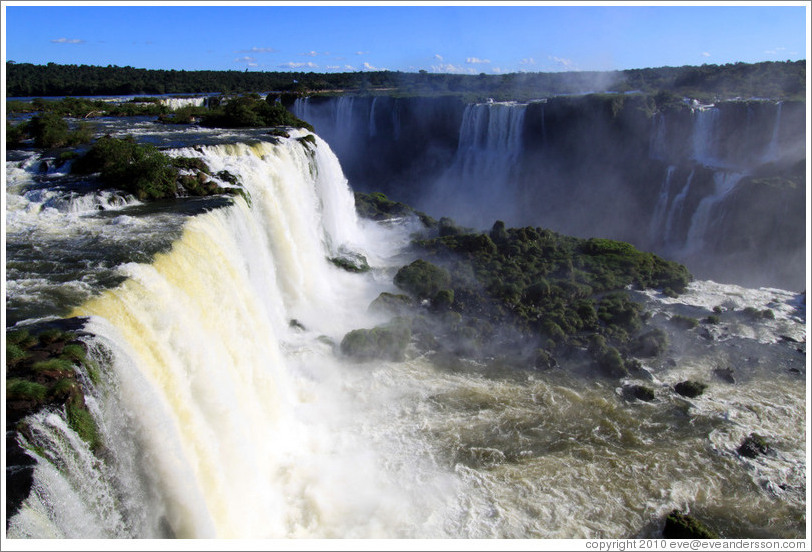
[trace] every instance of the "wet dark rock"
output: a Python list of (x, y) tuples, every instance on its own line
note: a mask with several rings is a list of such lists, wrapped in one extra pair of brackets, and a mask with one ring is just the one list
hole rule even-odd
[(706, 384), (699, 382), (690, 380), (686, 380), (675, 385), (674, 389), (679, 394), (692, 399), (701, 395), (707, 387)]
[(549, 369), (555, 368), (558, 364), (555, 358), (547, 351), (543, 349), (538, 349), (534, 363), (535, 368), (544, 370)]
[(714, 375), (721, 380), (731, 384), (735, 384), (735, 379), (733, 375), (733, 370), (730, 368), (717, 368), (713, 370)]
[(670, 539), (715, 539), (720, 538), (719, 535), (700, 521), (691, 516), (674, 509), (666, 518), (664, 527), (662, 533), (662, 537)]
[(652, 402), (655, 398), (654, 390), (646, 386), (640, 385), (630, 385), (623, 388), (623, 394), (628, 399), (637, 399), (646, 402)]
[(17, 432), (12, 431), (6, 433), (6, 500), (7, 522), (18, 512), (23, 502), (29, 495), (33, 482), (33, 473), (36, 462), (17, 441)]
[(761, 455), (765, 455), (771, 452), (771, 448), (765, 439), (756, 433), (752, 433), (747, 437), (746, 437), (737, 450), (739, 455), (749, 458), (755, 458)]

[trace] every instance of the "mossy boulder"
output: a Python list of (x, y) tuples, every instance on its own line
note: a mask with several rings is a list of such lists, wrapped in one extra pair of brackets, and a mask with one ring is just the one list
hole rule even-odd
[(690, 398), (695, 398), (701, 395), (707, 387), (707, 385), (703, 383), (691, 380), (687, 380), (678, 383), (674, 386), (674, 390), (681, 395)]
[(677, 510), (673, 510), (666, 518), (664, 527), (662, 533), (663, 537), (669, 539), (716, 539), (720, 538), (718, 534), (700, 521), (691, 516)]
[(386, 314), (402, 315), (407, 313), (414, 308), (414, 302), (412, 298), (404, 294), (394, 294), (386, 292), (382, 292), (377, 298), (370, 303), (368, 310), (375, 313)]
[(371, 268), (365, 256), (359, 253), (345, 252), (338, 256), (329, 258), (329, 261), (335, 266), (349, 272), (358, 273), (370, 272)]
[(342, 340), (340, 347), (341, 353), (353, 359), (364, 361), (379, 359), (384, 360), (402, 361), (405, 357), (405, 353), (411, 339), (411, 330), (409, 321), (403, 318), (396, 318), (389, 323), (370, 329), (358, 329), (348, 332)]

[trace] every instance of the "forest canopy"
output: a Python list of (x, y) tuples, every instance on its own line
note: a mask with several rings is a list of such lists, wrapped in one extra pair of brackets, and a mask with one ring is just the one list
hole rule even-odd
[(126, 95), (143, 94), (179, 94), (263, 92), (320, 93), (383, 93), (391, 95), (432, 95), (451, 94), (464, 95), (473, 100), (487, 98), (525, 100), (550, 95), (587, 93), (601, 91), (653, 93), (664, 90), (687, 96), (725, 99), (736, 98), (805, 99), (806, 60), (794, 61), (651, 68), (598, 72), (520, 73), (493, 75), (434, 74), (423, 71), (412, 73), (381, 71), (335, 73), (291, 72), (150, 70), (130, 67), (18, 63), (6, 62), (6, 97)]

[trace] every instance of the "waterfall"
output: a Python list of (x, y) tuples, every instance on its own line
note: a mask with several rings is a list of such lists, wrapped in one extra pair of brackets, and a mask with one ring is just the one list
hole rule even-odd
[(377, 129), (375, 117), (375, 109), (378, 98), (379, 97), (375, 96), (372, 101), (370, 109), (369, 122), (369, 126), (368, 133), (371, 138), (377, 135)]
[[(336, 377), (339, 368), (330, 345), (354, 327), (368, 327), (375, 321), (364, 307), (381, 291), (370, 275), (351, 274), (334, 267), (326, 258), (342, 248), (361, 248), (365, 238), (354, 211), (353, 196), (329, 147), (318, 138), (315, 151), (293, 138), (279, 143), (231, 144), (175, 151), (171, 154), (202, 157), (214, 171), (227, 170), (241, 177), (251, 203), (238, 196), (232, 205), (192, 217), (170, 251), (158, 254), (151, 264), (128, 264), (122, 268), (127, 281), (77, 307), (71, 316), (88, 317), (93, 349), (108, 351), (107, 357), (93, 355), (107, 375), (98, 392), (107, 449), (132, 452), (130, 459), (106, 459), (106, 469), (81, 468), (95, 459), (55, 413), (38, 422), (43, 429), (63, 436), (42, 443), (75, 443), (47, 452), (55, 465), (77, 464), (77, 468), (58, 473), (47, 460), (36, 467), (34, 491), (11, 522), (11, 536), (149, 537), (169, 534), (179, 537), (283, 538), (297, 535), (352, 536), (352, 526), (363, 536), (376, 536), (376, 526), (393, 526), (376, 520), (376, 515), (396, 519), (399, 490), (378, 474), (382, 460), (350, 429), (329, 424), (348, 415)], [(120, 480), (131, 479), (142, 509), (128, 514), (126, 519), (143, 519), (135, 527), (108, 515), (118, 501)], [(79, 505), (64, 509), (61, 502)]]
[(706, 240), (710, 235), (712, 229), (713, 215), (714, 208), (731, 192), (744, 175), (742, 174), (723, 171), (718, 171), (713, 174), (714, 192), (702, 199), (696, 209), (691, 219), (691, 223), (687, 233), (685, 245), (687, 253), (703, 252)]
[(161, 104), (166, 106), (173, 110), (176, 110), (180, 108), (189, 106), (198, 107), (204, 106), (206, 102), (206, 98), (202, 97), (195, 98), (164, 98), (160, 100)]
[(667, 238), (663, 234), (662, 229), (665, 224), (665, 216), (671, 196), (671, 185), (673, 174), (677, 167), (672, 165), (667, 168), (665, 177), (662, 183), (657, 203), (653, 212), (649, 227), (649, 238), (652, 243), (661, 243)]
[(668, 154), (667, 143), (667, 130), (665, 114), (659, 113), (653, 117), (653, 127), (650, 140), (649, 149), (649, 156), (654, 159), (663, 160), (667, 159)]
[(335, 107), (335, 127), (336, 131), (347, 135), (351, 134), (354, 126), (353, 112), (354, 102), (354, 98), (350, 96), (342, 96), (339, 97)]
[[(458, 147), (452, 165), (441, 177), (437, 186), (438, 202), (448, 214), (465, 224), (478, 225), (492, 223), (495, 217), (511, 218), (507, 212), (500, 212), (500, 207), (513, 209), (507, 204), (512, 202), (511, 190), (516, 177), (523, 150), (522, 137), (527, 104), (506, 103), (468, 104), (464, 111), (459, 133)], [(476, 214), (486, 204), (491, 210), (482, 217)]]
[(713, 107), (697, 109), (693, 111), (693, 123), (694, 125), (692, 139), (692, 159), (697, 162), (707, 166), (714, 166), (718, 165), (719, 161), (716, 154), (718, 141), (718, 130), (719, 110)]
[(779, 135), (781, 118), (782, 104), (781, 102), (777, 102), (776, 107), (776, 112), (775, 121), (772, 134), (769, 142), (762, 158), (763, 163), (778, 161), (780, 155), (779, 144)]
[(674, 235), (673, 230), (675, 219), (679, 218), (682, 214), (685, 199), (690, 189), (694, 174), (693, 169), (688, 176), (685, 184), (677, 196), (675, 196), (671, 204), (665, 224), (665, 231), (662, 237), (667, 245), (672, 245), (679, 241), (677, 236)]

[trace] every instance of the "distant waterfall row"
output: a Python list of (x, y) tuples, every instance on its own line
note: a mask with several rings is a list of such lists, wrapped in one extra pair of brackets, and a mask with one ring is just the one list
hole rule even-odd
[[(753, 179), (797, 177), (806, 154), (801, 102), (733, 101), (712, 105), (684, 103), (654, 112), (644, 96), (594, 96), (558, 97), (526, 103), (465, 104), (451, 98), (319, 97), (298, 99), (291, 108), (298, 117), (310, 121), (333, 147), (355, 189), (381, 191), (436, 216), (450, 216), (463, 225), (487, 229), (497, 218), (513, 225), (539, 225), (582, 237), (601, 236), (624, 240), (676, 259), (716, 263), (721, 255), (752, 256), (753, 245), (764, 245), (777, 237), (767, 223), (756, 228), (745, 221), (759, 217), (752, 200), (766, 189), (751, 186)], [(782, 215), (781, 229), (803, 224), (803, 217), (794, 212)], [(787, 259), (774, 251), (775, 258), (748, 259), (759, 264), (781, 266)], [(797, 259), (797, 242), (784, 236), (790, 256)], [(794, 203), (786, 186), (778, 192), (784, 203)], [(771, 285), (794, 286), (784, 280)], [(798, 271), (794, 263), (786, 272)], [(766, 280), (746, 280), (751, 285)], [(800, 227), (789, 233), (803, 234)]]

